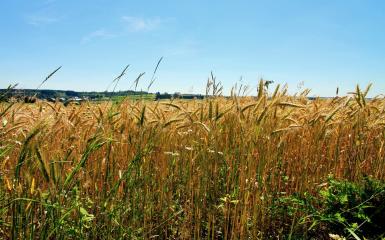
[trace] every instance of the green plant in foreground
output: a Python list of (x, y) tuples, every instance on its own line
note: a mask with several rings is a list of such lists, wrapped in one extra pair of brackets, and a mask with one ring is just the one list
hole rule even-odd
[(286, 215), (295, 222), (295, 217), (297, 213), (304, 214), (295, 225), (291, 227), (289, 237), (294, 233), (300, 231), (300, 235), (304, 232), (301, 226), (307, 226), (307, 234), (310, 236), (324, 235), (328, 233), (336, 234), (340, 236), (349, 236), (355, 239), (379, 239), (385, 236), (385, 217), (384, 213), (385, 209), (385, 183), (365, 176), (360, 182), (355, 183), (344, 180), (337, 180), (331, 176), (329, 176), (326, 186), (322, 186), (316, 197), (307, 193), (279, 198), (275, 206), (274, 211), (282, 216)]
[(346, 181), (337, 181), (332, 178), (329, 178), (329, 186), (324, 190), (320, 191), (324, 207), (324, 211), (322, 215), (323, 219), (319, 219), (330, 223), (331, 230), (337, 231), (343, 227), (346, 232), (356, 237), (359, 235), (371, 238), (385, 235), (385, 217), (384, 213), (385, 209), (385, 183), (366, 177), (359, 183), (354, 183)]

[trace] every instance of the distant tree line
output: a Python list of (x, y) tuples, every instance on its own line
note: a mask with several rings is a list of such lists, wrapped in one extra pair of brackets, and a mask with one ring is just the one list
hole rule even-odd
[(89, 92), (81, 92), (69, 90), (46, 90), (24, 89), (0, 89), (0, 95), (4, 95), (2, 100), (6, 100), (10, 98), (16, 98), (23, 99), (27, 97), (35, 97), (41, 99), (50, 99), (63, 98), (67, 99), (72, 98), (78, 98), (99, 99), (131, 95), (146, 95), (150, 93), (143, 91), (135, 91), (127, 90), (129, 91), (103, 92), (95, 92), (97, 91)]
[[(70, 90), (47, 90), (25, 89), (0, 89), (0, 94), (2, 98), (0, 101), (7, 101), (11, 99), (11, 98), (29, 103), (32, 103), (36, 101), (36, 99), (44, 99), (48, 100), (59, 99), (65, 101), (69, 99), (79, 99), (100, 100), (108, 98), (143, 95), (153, 94), (145, 91), (135, 91), (129, 90), (125, 91), (107, 92), (108, 91), (100, 92), (95, 91), (89, 92), (82, 92)], [(164, 93), (157, 92), (155, 95), (155, 100), (168, 99), (203, 99), (205, 95), (197, 94), (182, 94), (178, 92), (174, 93)]]
[(166, 92), (167, 93), (163, 93), (157, 92), (155, 95), (155, 100), (168, 99), (203, 99), (204, 97), (203, 95), (199, 94), (186, 94), (176, 93), (170, 94)]

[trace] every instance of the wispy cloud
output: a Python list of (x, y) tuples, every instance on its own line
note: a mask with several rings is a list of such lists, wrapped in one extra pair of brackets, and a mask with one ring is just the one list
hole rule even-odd
[(199, 49), (199, 42), (192, 39), (187, 39), (177, 42), (175, 42), (171, 45), (166, 46), (164, 49), (164, 55), (175, 56), (180, 56), (193, 55), (197, 53)]
[(48, 16), (42, 15), (30, 15), (26, 17), (26, 22), (31, 25), (36, 26), (40, 26), (52, 24), (59, 21), (59, 18), (55, 17)]
[(91, 41), (91, 40), (98, 39), (108, 39), (116, 37), (116, 35), (107, 31), (103, 29), (99, 29), (86, 35), (81, 39), (81, 43), (87, 43)]
[(43, 4), (49, 5), (50, 4), (57, 2), (57, 0), (43, 0)]
[(37, 10), (26, 15), (24, 15), (24, 19), (27, 24), (38, 27), (50, 25), (55, 24), (64, 19), (65, 17), (63, 13), (64, 12), (57, 12), (53, 6), (52, 4), (57, 0), (43, 0), (45, 1), (41, 3), (42, 6), (38, 9)]
[(130, 31), (138, 32), (139, 31), (149, 31), (157, 29), (160, 25), (161, 24), (161, 20), (158, 18), (144, 18), (128, 16), (124, 16), (120, 19), (126, 24), (126, 28)]
[(119, 26), (119, 28), (114, 31), (107, 30), (103, 28), (97, 30), (90, 33), (86, 35), (81, 39), (81, 43), (84, 44), (96, 39), (108, 39), (125, 36), (129, 32), (146, 32), (154, 30), (160, 27), (160, 26), (163, 21), (159, 18), (143, 18), (128, 16), (124, 16), (120, 18), (123, 23), (123, 26)]

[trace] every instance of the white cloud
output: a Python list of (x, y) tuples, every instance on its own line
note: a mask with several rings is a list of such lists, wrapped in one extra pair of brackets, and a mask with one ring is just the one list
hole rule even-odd
[(143, 18), (128, 16), (123, 16), (121, 20), (127, 24), (127, 29), (130, 31), (136, 31), (134, 32), (141, 31), (150, 31), (155, 29), (159, 27), (161, 23), (161, 20), (158, 18)]
[(196, 41), (191, 39), (187, 39), (179, 42), (175, 42), (171, 45), (167, 45), (164, 49), (164, 55), (177, 56), (182, 56), (193, 55), (197, 53), (199, 49), (199, 42)]
[(58, 0), (44, 0), (43, 3), (44, 4), (48, 5), (56, 2)]
[(141, 18), (129, 16), (124, 16), (120, 18), (124, 24), (124, 28), (120, 28), (113, 32), (106, 30), (102, 28), (88, 34), (84, 36), (81, 40), (82, 44), (89, 42), (95, 39), (109, 39), (126, 35), (127, 31), (132, 32), (142, 32), (151, 31), (157, 29), (160, 25), (162, 21), (158, 18)]
[(59, 21), (59, 19), (55, 17), (46, 16), (42, 15), (31, 15), (27, 17), (27, 23), (31, 25), (36, 26), (48, 25)]
[(94, 39), (108, 39), (113, 38), (117, 35), (108, 32), (103, 29), (99, 29), (86, 35), (81, 39), (81, 43), (84, 43), (82, 44), (89, 42)]

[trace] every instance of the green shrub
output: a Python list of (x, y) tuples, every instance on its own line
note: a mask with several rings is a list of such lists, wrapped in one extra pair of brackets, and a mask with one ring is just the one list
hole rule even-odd
[[(304, 233), (303, 226), (306, 226), (306, 236), (318, 236), (322, 235), (326, 236), (330, 233), (342, 236), (349, 236), (358, 239), (364, 238), (369, 239), (379, 239), (385, 236), (385, 183), (365, 176), (361, 181), (355, 183), (344, 180), (337, 180), (330, 176), (326, 184), (318, 191), (318, 196), (314, 197), (307, 193), (300, 195), (295, 195), (279, 198), (275, 205), (274, 212), (280, 214), (288, 223), (292, 222), (293, 224), (287, 224), (286, 229), (287, 235), (291, 237), (295, 233)], [(302, 215), (296, 223), (296, 213)]]
[(318, 221), (326, 223), (331, 231), (334, 233), (361, 235), (371, 239), (374, 237), (384, 236), (385, 232), (385, 183), (366, 177), (359, 183), (354, 183), (346, 181), (338, 181), (330, 177), (328, 180), (328, 187), (320, 191), (321, 203), (321, 208), (316, 216), (318, 217)]

